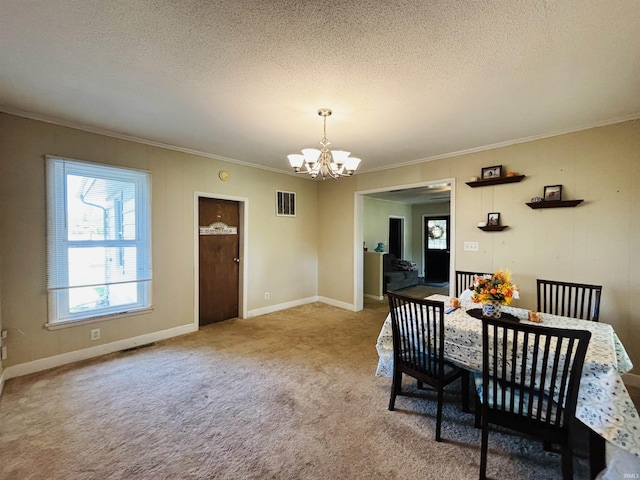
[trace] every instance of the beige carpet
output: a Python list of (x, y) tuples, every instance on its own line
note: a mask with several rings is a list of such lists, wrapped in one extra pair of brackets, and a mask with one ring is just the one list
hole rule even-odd
[[(374, 377), (377, 360), (375, 342), (387, 310), (385, 302), (367, 302), (367, 309), (357, 314), (317, 303), (251, 319), (229, 321), (205, 327), (201, 331), (128, 353), (120, 353), (8, 381), (0, 403), (0, 479), (34, 479), (341, 479), (472, 479), (478, 476), (480, 431), (473, 427), (473, 417), (460, 411), (458, 385), (453, 385), (444, 410), (442, 443), (434, 442), (434, 401), (399, 396), (394, 413), (387, 410), (391, 379)], [(560, 455), (542, 451), (541, 444), (504, 432), (491, 433), (488, 474), (495, 479), (558, 479), (560, 474)], [(576, 479), (587, 477), (583, 462), (577, 461)]]

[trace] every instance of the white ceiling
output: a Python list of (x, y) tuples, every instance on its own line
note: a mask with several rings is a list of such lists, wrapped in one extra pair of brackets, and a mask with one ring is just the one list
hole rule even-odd
[(454, 0), (448, 1), (404, 0), (209, 0), (0, 0), (0, 110), (198, 152), (214, 157), (289, 172), (286, 155), (317, 144), (322, 136), (322, 120), (316, 113), (321, 106), (334, 109), (326, 129), (333, 148), (349, 150), (363, 160), (359, 171), (369, 171), (640, 117), (640, 3), (636, 0)]

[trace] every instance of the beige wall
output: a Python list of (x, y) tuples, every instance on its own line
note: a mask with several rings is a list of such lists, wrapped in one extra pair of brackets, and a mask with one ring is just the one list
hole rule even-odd
[(354, 266), (356, 250), (358, 257), (358, 269), (362, 272), (362, 260), (363, 256), (362, 241), (358, 240), (357, 247), (354, 240), (354, 210), (353, 205), (356, 176), (335, 180), (328, 180), (319, 182), (318, 207), (318, 257), (323, 259), (323, 265), (318, 264), (318, 295), (324, 299), (334, 300), (336, 304), (347, 307), (354, 304)]
[[(2, 295), (1, 281), (2, 277), (2, 255), (0, 255), (0, 331), (4, 330), (3, 329), (2, 322), (2, 301), (1, 303)], [(3, 389), (3, 372), (4, 368), (3, 366), (3, 362), (0, 358), (0, 394)], [(0, 345), (5, 345), (6, 340), (0, 340)]]
[(388, 254), (389, 220), (390, 217), (400, 217), (404, 218), (404, 236), (403, 255), (404, 259), (413, 260), (412, 243), (412, 233), (411, 206), (406, 204), (365, 197), (364, 200), (364, 240), (369, 251), (374, 251), (380, 241), (384, 243), (384, 251)]
[[(372, 173), (355, 175), (352, 182), (339, 183), (343, 189), (351, 188), (350, 192), (341, 191), (342, 207), (331, 216), (321, 217), (319, 227), (320, 243), (327, 242), (348, 244), (359, 236), (348, 229), (353, 223), (353, 193), (451, 178), (456, 178), (454, 210), (456, 215), (455, 268), (484, 271), (507, 267), (513, 271), (515, 281), (521, 285), (521, 298), (517, 305), (526, 308), (536, 308), (535, 278), (546, 278), (603, 285), (601, 321), (612, 324), (636, 365), (640, 365), (640, 312), (632, 302), (640, 296), (640, 252), (636, 249), (640, 235), (640, 218), (636, 206), (640, 204), (640, 121), (637, 120), (480, 152)], [(334, 252), (321, 249), (319, 255), (321, 291), (328, 285), (346, 299), (352, 297), (355, 291), (353, 269), (335, 273), (324, 269), (325, 262)], [(479, 175), (483, 166), (503, 165), (505, 169), (527, 175), (523, 182), (480, 188), (471, 188), (464, 183), (471, 177)], [(535, 196), (541, 196), (544, 185), (563, 184), (563, 198), (586, 200), (579, 207), (533, 210), (524, 204)], [(476, 224), (492, 211), (501, 212), (503, 224), (510, 226), (506, 231), (489, 233), (479, 230)], [(463, 241), (479, 241), (480, 252), (463, 252)], [(333, 184), (319, 184), (320, 199), (330, 194)], [(338, 228), (341, 235), (333, 235)]]
[[(318, 291), (317, 198), (318, 184), (305, 178), (279, 174), (203, 157), (126, 141), (0, 113), (0, 249), (2, 286), (1, 301), (4, 327), (9, 330), (7, 367), (107, 343), (194, 323), (194, 191), (248, 198), (248, 250), (244, 259), (248, 269), (248, 311), (316, 297)], [(91, 343), (89, 331), (95, 324), (50, 331), (42, 327), (47, 321), (46, 269), (45, 160), (46, 154), (148, 170), (152, 172), (153, 313), (100, 322), (102, 339)], [(297, 218), (275, 217), (275, 189), (297, 192)], [(230, 180), (223, 182), (217, 178), (221, 168), (230, 172)], [(263, 299), (266, 291), (270, 292), (270, 300)]]

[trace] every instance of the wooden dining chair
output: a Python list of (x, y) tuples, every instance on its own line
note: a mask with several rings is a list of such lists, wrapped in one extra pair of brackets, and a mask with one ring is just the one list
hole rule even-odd
[(456, 366), (445, 360), (444, 355), (444, 303), (414, 298), (393, 292), (388, 292), (392, 330), (394, 363), (389, 410), (394, 411), (396, 396), (401, 395), (419, 397), (424, 397), (418, 393), (402, 392), (402, 383), (403, 373), (417, 379), (419, 389), (424, 382), (437, 391), (436, 441), (441, 441), (441, 423), (444, 392), (444, 388), (459, 378), (462, 384), (461, 393), (463, 411), (469, 412), (469, 372)]
[(580, 319), (594, 321), (599, 321), (599, 315), (602, 286), (596, 285), (583, 284), (537, 279), (537, 309), (541, 312), (570, 317)]
[(481, 405), (479, 411), (482, 434), (480, 470), (479, 480), (484, 480), (486, 476), (489, 424), (495, 424), (560, 446), (562, 458), (562, 479), (567, 480), (573, 478), (573, 458), (570, 437), (570, 430), (574, 421), (580, 380), (587, 348), (591, 335), (590, 331), (564, 329), (524, 324), (497, 319), (483, 319), (482, 332), (483, 363), (482, 374), (475, 374), (476, 386)]
[(456, 277), (455, 296), (458, 297), (467, 289), (471, 288), (474, 282), (475, 276), (490, 275), (489, 273), (474, 272), (468, 271), (456, 271)]

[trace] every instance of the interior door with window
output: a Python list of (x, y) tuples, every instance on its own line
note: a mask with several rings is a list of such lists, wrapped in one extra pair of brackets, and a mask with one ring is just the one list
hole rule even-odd
[(446, 216), (430, 217), (426, 217), (424, 221), (425, 255), (425, 262), (424, 269), (426, 281), (439, 282), (449, 281), (450, 263), (450, 216)]
[(239, 305), (239, 202), (234, 201), (200, 197), (198, 201), (199, 217), (199, 322), (200, 326), (237, 317)]

